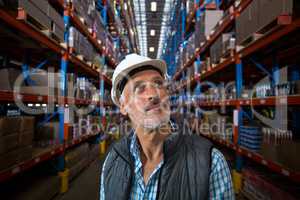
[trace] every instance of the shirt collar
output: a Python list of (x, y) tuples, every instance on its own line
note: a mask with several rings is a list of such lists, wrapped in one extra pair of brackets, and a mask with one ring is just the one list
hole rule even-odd
[[(139, 143), (138, 142), (136, 134), (134, 130), (131, 131), (133, 131), (133, 135), (131, 139), (130, 146), (130, 152), (136, 161), (142, 162), (140, 160), (140, 150), (141, 148)], [(170, 145), (178, 133), (177, 134), (178, 129), (176, 125), (176, 124), (171, 121), (170, 120), (171, 130), (172, 131), (171, 133), (166, 139), (164, 143), (164, 150)]]

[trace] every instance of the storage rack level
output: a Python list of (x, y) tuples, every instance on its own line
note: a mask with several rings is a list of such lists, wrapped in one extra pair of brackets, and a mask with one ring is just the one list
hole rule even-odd
[[(75, 54), (70, 54), (69, 47), (67, 42), (61, 43), (47, 35), (37, 28), (30, 24), (25, 20), (21, 20), (17, 19), (18, 13), (1, 8), (0, 11), (0, 17), (1, 23), (19, 33), (25, 34), (19, 39), (24, 40), (29, 38), (38, 45), (35, 45), (42, 50), (46, 50), (57, 55), (61, 60), (62, 77), (66, 77), (67, 68), (69, 60), (73, 64), (75, 73), (80, 72), (86, 76), (95, 79), (100, 83), (100, 80), (104, 80), (107, 88), (111, 87), (111, 80), (105, 75), (95, 70), (87, 63), (83, 60), (79, 59)], [(64, 115), (60, 112), (60, 144), (39, 151), (36, 148), (31, 159), (30, 160), (26, 160), (0, 172), (0, 182), (2, 182), (13, 177), (18, 174), (30, 169), (34, 166), (42, 162), (47, 161), (55, 157), (61, 157), (63, 160), (63, 156), (66, 150), (93, 138), (93, 140), (98, 137), (100, 133), (95, 133), (87, 135), (83, 135), (70, 141), (65, 142), (63, 127), (68, 126), (64, 122)], [(32, 104), (34, 103), (39, 104), (47, 104), (49, 98), (53, 100), (54, 103), (59, 104), (60, 108), (64, 108), (66, 104), (73, 105), (88, 105), (93, 104), (99, 107), (101, 106), (112, 107), (112, 103), (100, 101), (95, 102), (90, 100), (66, 97), (65, 97), (25, 94), (19, 94), (15, 95), (12, 91), (0, 91), (0, 102), (10, 104), (14, 102), (15, 97), (25, 103)], [(105, 44), (105, 41), (101, 41), (96, 38), (78, 18), (65, 1), (59, 0), (49, 0), (49, 3), (56, 3), (64, 13), (65, 31), (65, 40), (68, 40), (68, 30), (70, 22), (85, 35), (99, 53), (106, 56), (110, 66), (114, 68), (117, 62), (111, 55), (106, 53), (106, 47), (99, 44)], [(61, 170), (64, 170), (63, 162), (57, 167)], [(13, 52), (8, 51), (8, 54)]]
[(68, 142), (68, 143), (62, 145), (58, 145), (46, 148), (40, 149), (36, 149), (33, 154), (32, 159), (17, 164), (5, 170), (0, 171), (0, 183), (5, 181), (21, 173), (30, 169), (40, 163), (43, 162), (50, 160), (56, 156), (62, 155), (66, 150), (78, 145), (87, 141), (91, 138), (94, 138), (100, 134), (98, 132), (97, 134), (85, 135)]
[[(197, 84), (207, 81), (227, 82), (232, 80), (232, 76), (236, 82), (236, 86), (239, 94), (240, 95), (242, 84), (247, 80), (243, 80), (244, 69), (248, 73), (259, 73), (249, 68), (249, 60), (254, 55), (268, 50), (271, 45), (276, 46), (279, 50), (275, 57), (282, 63), (287, 63), (297, 57), (299, 50), (296, 45), (292, 43), (284, 43), (286, 38), (293, 38), (299, 33), (300, 27), (300, 19), (289, 16), (278, 16), (277, 23), (271, 30), (263, 34), (260, 38), (256, 39), (242, 48), (237, 49), (230, 55), (222, 60), (217, 64), (211, 67), (207, 70), (203, 70), (191, 77), (187, 77), (186, 80), (179, 83), (173, 92), (179, 96), (187, 89), (194, 89)], [(201, 100), (191, 103), (177, 103), (171, 106), (184, 107), (191, 106), (207, 108), (218, 108), (223, 107), (237, 109), (239, 118), (239, 125), (234, 127), (234, 142), (230, 142), (208, 135), (204, 136), (217, 143), (223, 146), (228, 147), (236, 152), (237, 157), (242, 156), (246, 157), (262, 165), (267, 167), (271, 170), (286, 177), (295, 182), (300, 183), (299, 171), (291, 169), (287, 166), (279, 163), (275, 160), (267, 159), (262, 155), (247, 149), (238, 144), (239, 128), (242, 124), (243, 114), (243, 109), (250, 106), (257, 107), (265, 107), (263, 106), (273, 107), (276, 105), (300, 106), (300, 101), (299, 94), (287, 96), (273, 96), (261, 98), (260, 97), (248, 98), (241, 98), (239, 95), (236, 99), (215, 100), (207, 101)], [(190, 68), (194, 67), (193, 64), (197, 61), (197, 57), (205, 57), (210, 48), (222, 34), (233, 26), (240, 15), (252, 2), (252, 0), (242, 0), (240, 4), (221, 20), (206, 39), (204, 43), (200, 44), (200, 48), (195, 50), (192, 55), (189, 55), (187, 60), (175, 73), (172, 80), (177, 81), (181, 78), (185, 78), (185, 71)], [(270, 59), (265, 61), (271, 65), (274, 60), (274, 55), (267, 55)], [(279, 49), (280, 44), (285, 44), (286, 50)], [(236, 162), (238, 163), (236, 167), (240, 170), (242, 166), (240, 162)], [(286, 44), (295, 45), (295, 48), (289, 48)], [(271, 66), (267, 70), (272, 71)]]

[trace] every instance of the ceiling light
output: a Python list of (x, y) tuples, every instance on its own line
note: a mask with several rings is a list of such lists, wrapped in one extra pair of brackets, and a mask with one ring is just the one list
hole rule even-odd
[(154, 47), (150, 47), (149, 50), (149, 52), (154, 52), (155, 51)]
[(153, 29), (151, 29), (150, 34), (151, 36), (155, 36), (155, 30)]
[(152, 12), (156, 12), (157, 10), (157, 3), (155, 2), (151, 2), (151, 10)]

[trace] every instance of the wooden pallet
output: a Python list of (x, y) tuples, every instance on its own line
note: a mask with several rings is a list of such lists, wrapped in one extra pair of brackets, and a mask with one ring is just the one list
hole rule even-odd
[(244, 48), (250, 45), (265, 35), (266, 35), (281, 27), (281, 26), (288, 25), (292, 23), (292, 16), (288, 15), (281, 15), (277, 17), (277, 18), (267, 25), (263, 27), (262, 27), (257, 31), (246, 38), (238, 45), (237, 46), (237, 51), (239, 51)]

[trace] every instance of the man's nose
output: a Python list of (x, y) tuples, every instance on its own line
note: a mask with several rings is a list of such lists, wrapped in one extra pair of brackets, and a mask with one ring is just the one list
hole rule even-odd
[(154, 103), (158, 101), (159, 101), (159, 93), (158, 88), (157, 88), (152, 84), (148, 84), (148, 86), (146, 88), (146, 98), (150, 101)]

